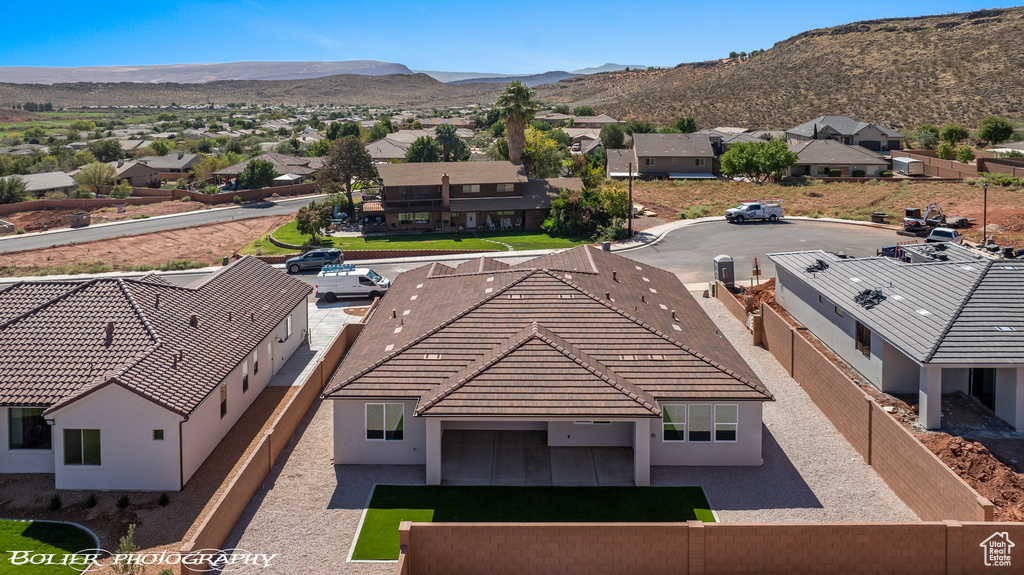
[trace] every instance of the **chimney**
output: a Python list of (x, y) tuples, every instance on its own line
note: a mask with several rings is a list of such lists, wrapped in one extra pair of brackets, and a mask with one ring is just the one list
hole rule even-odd
[(113, 337), (115, 326), (115, 322), (111, 321), (107, 323), (106, 330), (106, 336), (108, 339)]
[(671, 314), (672, 318), (674, 321), (678, 321), (676, 311), (675, 309), (671, 310)]
[(605, 292), (605, 294), (606, 300), (607, 300), (611, 301), (611, 297), (610, 292)]
[(392, 312), (392, 319), (396, 319), (397, 317), (397, 310), (393, 309)]
[(123, 159), (119, 159), (117, 163), (117, 167), (119, 168), (123, 166), (124, 165), (124, 161)]
[(196, 314), (192, 314), (189, 322), (192, 327), (197, 327), (199, 322), (198, 317)]
[(184, 152), (183, 151), (179, 151), (177, 157), (179, 160), (183, 159)]
[(615, 271), (613, 271), (612, 274), (613, 281), (617, 282), (617, 272)]
[(233, 312), (229, 311), (228, 316), (228, 321), (232, 321), (233, 316)]
[(441, 178), (442, 206), (445, 208), (449, 208), (450, 204), (450, 178), (445, 172)]
[(642, 295), (641, 298), (641, 302), (643, 303), (647, 303), (646, 300), (645, 295)]
[(159, 308), (160, 302), (160, 294), (158, 293), (156, 294), (155, 295), (155, 307), (158, 308)]

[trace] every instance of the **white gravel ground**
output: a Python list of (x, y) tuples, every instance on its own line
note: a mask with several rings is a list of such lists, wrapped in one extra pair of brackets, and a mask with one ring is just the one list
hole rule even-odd
[[(716, 299), (697, 299), (778, 400), (764, 405), (763, 467), (653, 467), (652, 482), (656, 485), (703, 485), (721, 522), (745, 522), (917, 521), (916, 517), (844, 439), (799, 386), (763, 348), (752, 346), (750, 335)], [(333, 425), (330, 402), (317, 402), (304, 420), (259, 492), (249, 504), (225, 545), (257, 553), (277, 553), (270, 569), (258, 569), (261, 575), (304, 573), (392, 574), (394, 562), (345, 562), (373, 483), (424, 484), (425, 466), (334, 466), (331, 460)]]
[(917, 517), (862, 458), (815, 405), (806, 393), (786, 372), (768, 351), (752, 344), (752, 335), (715, 299), (699, 298), (700, 304), (775, 397), (776, 401), (763, 404), (763, 467), (652, 467), (652, 485), (702, 485), (722, 522), (863, 522), (918, 521)]

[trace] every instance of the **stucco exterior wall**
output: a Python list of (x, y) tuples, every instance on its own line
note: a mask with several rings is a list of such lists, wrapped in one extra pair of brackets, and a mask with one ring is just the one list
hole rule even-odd
[(995, 395), (995, 415), (1012, 426), (1016, 426), (1017, 412), (1016, 406), (1017, 402), (1017, 368), (998, 368), (996, 372)]
[[(916, 393), (919, 389), (919, 374), (920, 366), (896, 348), (883, 340), (882, 349), (882, 374), (880, 390), (889, 393)], [(943, 385), (945, 389), (945, 380)]]
[(965, 394), (969, 393), (969, 368), (942, 368), (942, 393), (952, 393), (961, 392)]
[(0, 473), (53, 473), (55, 464), (54, 449), (10, 449), (10, 415), (8, 407), (0, 407)]
[(655, 466), (756, 466), (762, 465), (762, 402), (755, 401), (745, 402), (685, 402), (690, 405), (697, 404), (738, 404), (737, 440), (733, 442), (710, 442), (700, 443), (664, 441), (663, 425), (659, 420), (651, 424), (650, 455), (650, 465)]
[(578, 424), (573, 421), (549, 421), (548, 426), (548, 445), (554, 447), (570, 446), (587, 447), (632, 447), (634, 440), (634, 424), (630, 421), (616, 421), (605, 424)]
[[(57, 489), (133, 490), (174, 491), (179, 490), (179, 425), (180, 417), (150, 401), (117, 385), (108, 386), (74, 403), (54, 414), (53, 434), (55, 483)], [(64, 465), (64, 429), (100, 429), (100, 465)], [(163, 430), (163, 440), (154, 440), (153, 431)]]
[(663, 176), (672, 173), (712, 173), (712, 157), (703, 158), (705, 164), (700, 166), (696, 165), (696, 158), (692, 157), (660, 157), (654, 158), (655, 162), (653, 166), (646, 165), (646, 158), (641, 156), (638, 160), (637, 171), (643, 176)]
[[(422, 465), (426, 464), (426, 426), (424, 417), (412, 417), (417, 401), (412, 399), (403, 400), (391, 399), (342, 400), (333, 400), (334, 422), (334, 464), (407, 464)], [(400, 441), (366, 440), (365, 405), (369, 403), (400, 403), (404, 405), (404, 439)]]

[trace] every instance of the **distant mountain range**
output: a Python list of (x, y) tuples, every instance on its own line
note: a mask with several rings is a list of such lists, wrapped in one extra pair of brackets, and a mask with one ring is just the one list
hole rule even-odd
[(566, 79), (575, 77), (578, 75), (562, 71), (552, 71), (539, 74), (520, 76), (490, 76), (471, 78), (447, 82), (447, 83), (457, 85), (472, 83), (483, 83), (506, 84), (515, 81), (519, 81), (528, 86), (532, 87), (541, 85), (554, 83)]
[(572, 74), (581, 75), (585, 75), (598, 73), (619, 71), (627, 69), (633, 70), (636, 69), (646, 69), (646, 66), (640, 65), (623, 65), (611, 63), (607, 63), (601, 66), (584, 68), (572, 71)]
[(188, 64), (137, 66), (108, 66), (71, 68), (0, 66), (0, 82), (20, 84), (47, 84), (89, 82), (181, 83), (186, 84), (228, 80), (289, 80), (306, 79), (345, 74), (376, 76), (398, 74), (414, 74), (406, 65), (370, 60), (351, 60), (326, 62), (239, 62), (208, 64)]

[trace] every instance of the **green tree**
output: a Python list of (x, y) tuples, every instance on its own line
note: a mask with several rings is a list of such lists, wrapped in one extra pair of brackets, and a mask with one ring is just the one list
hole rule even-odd
[(91, 151), (99, 162), (108, 162), (125, 158), (125, 152), (117, 140), (111, 139), (92, 141), (88, 145), (88, 150)]
[(95, 122), (88, 120), (76, 120), (70, 124), (70, 129), (76, 131), (76, 132), (91, 131), (96, 129), (96, 125)]
[(951, 147), (955, 147), (959, 143), (966, 140), (969, 136), (969, 132), (964, 126), (953, 123), (947, 123), (942, 129), (940, 133), (941, 139), (948, 143)]
[(571, 114), (571, 111), (568, 105), (555, 105), (552, 111), (556, 113), (567, 115)]
[(698, 131), (697, 125), (695, 119), (691, 115), (686, 117), (681, 117), (676, 121), (675, 126), (681, 133), (692, 133)]
[(331, 151), (317, 176), (317, 189), (323, 191), (343, 186), (349, 205), (353, 205), (352, 190), (353, 180), (365, 181), (376, 177), (377, 173), (372, 157), (358, 136), (350, 135), (339, 138), (333, 143)]
[(94, 155), (90, 151), (86, 150), (81, 151), (76, 153), (73, 159), (74, 166), (80, 166), (92, 163), (97, 161)]
[(958, 149), (956, 156), (956, 161), (963, 163), (969, 163), (975, 160), (975, 154), (969, 146), (965, 145)]
[(163, 139), (158, 139), (151, 142), (150, 146), (156, 151), (157, 155), (162, 156), (170, 154), (175, 148), (175, 144), (169, 140)]
[(332, 141), (350, 135), (360, 137), (360, 128), (358, 124), (354, 122), (345, 122), (341, 123), (337, 122), (331, 122), (327, 129), (326, 133), (327, 139)]
[(5, 204), (16, 203), (26, 201), (28, 196), (27, 189), (27, 185), (24, 179), (16, 175), (0, 178), (0, 204)]
[(306, 153), (306, 156), (311, 157), (322, 157), (329, 154), (331, 146), (330, 141), (326, 139), (317, 140), (312, 143)]
[(563, 160), (568, 156), (564, 149), (555, 141), (548, 137), (546, 132), (539, 131), (531, 127), (526, 130), (525, 137), (526, 141), (522, 159), (527, 172), (532, 178), (545, 178), (556, 177), (560, 174)]
[(442, 152), (441, 157), (443, 162), (448, 162), (458, 159), (453, 154), (460, 149), (459, 144), (464, 144), (458, 134), (455, 126), (451, 124), (441, 124), (435, 128), (435, 140), (441, 146)]
[(495, 105), (501, 112), (501, 116), (505, 123), (506, 138), (508, 143), (509, 159), (514, 162), (522, 161), (526, 141), (525, 133), (527, 124), (533, 117), (537, 109), (537, 105), (533, 98), (534, 93), (524, 84), (518, 81), (514, 81), (506, 87), (502, 94), (498, 98)]
[(369, 141), (374, 141), (379, 140), (385, 137), (391, 133), (388, 129), (382, 122), (377, 122), (373, 127), (368, 133), (368, 137)]
[(578, 106), (573, 109), (573, 116), (597, 116), (594, 110), (592, 107), (583, 105), (584, 106)]
[(796, 163), (798, 156), (795, 152), (790, 151), (785, 140), (779, 139), (766, 142), (734, 143), (721, 158), (721, 173), (732, 176), (741, 175), (753, 181), (761, 183), (770, 178), (780, 178), (784, 176), (787, 169)]
[(1006, 119), (992, 115), (982, 119), (979, 125), (978, 136), (981, 140), (994, 144), (999, 144), (1010, 140), (1014, 131), (1013, 127)]
[(546, 136), (554, 141), (564, 148), (569, 148), (572, 144), (572, 139), (567, 133), (560, 129), (554, 129), (545, 132)]
[(318, 245), (317, 237), (321, 230), (327, 228), (331, 225), (333, 214), (333, 204), (328, 201), (319, 202), (313, 201), (308, 206), (304, 206), (296, 213), (296, 226), (299, 233), (311, 235), (310, 245)]
[(915, 139), (917, 144), (925, 149), (932, 149), (938, 144), (939, 138), (939, 129), (932, 124), (922, 124), (915, 133)]
[(278, 174), (273, 163), (265, 160), (257, 159), (252, 159), (244, 168), (237, 178), (239, 182), (244, 188), (255, 189), (269, 187)]
[(133, 191), (131, 184), (126, 181), (122, 181), (113, 187), (108, 194), (111, 197), (121, 199), (127, 198), (132, 195)]
[(937, 149), (937, 157), (941, 159), (948, 160), (953, 160), (956, 154), (954, 149), (952, 145), (948, 142), (942, 142)]
[(40, 127), (36, 126), (37, 127), (31, 127), (24, 131), (24, 137), (27, 139), (34, 139), (38, 140), (46, 137), (46, 133), (44, 129)]
[(601, 128), (600, 135), (602, 146), (608, 149), (625, 149), (625, 133), (622, 126), (618, 124), (606, 124)]
[(437, 162), (441, 161), (444, 151), (441, 145), (435, 140), (425, 136), (421, 136), (414, 141), (407, 150), (405, 158), (407, 162), (416, 163), (433, 162)]
[(75, 181), (81, 186), (90, 190), (95, 194), (100, 194), (103, 188), (112, 182), (116, 174), (115, 168), (109, 164), (98, 162), (83, 165), (78, 174), (74, 176)]
[(657, 132), (657, 126), (651, 122), (643, 120), (627, 119), (623, 127), (624, 131), (630, 135), (638, 133), (644, 134), (645, 133), (653, 133)]

